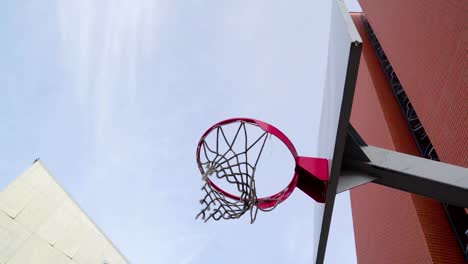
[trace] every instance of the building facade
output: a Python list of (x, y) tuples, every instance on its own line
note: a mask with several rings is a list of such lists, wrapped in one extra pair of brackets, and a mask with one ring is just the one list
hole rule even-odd
[(125, 258), (54, 179), (49, 172), (40, 161), (36, 161), (33, 165), (0, 193), (0, 264), (36, 264), (40, 263), (55, 264), (127, 264), (128, 262)]
[[(351, 122), (367, 144), (462, 166), (468, 168), (468, 1), (404, 1), (360, 0), (363, 12), (351, 15), (363, 40), (363, 47), (351, 118)], [(467, 210), (415, 195), (373, 184), (368, 184), (351, 191), (351, 196), (358, 263), (465, 263), (468, 255), (468, 217)]]

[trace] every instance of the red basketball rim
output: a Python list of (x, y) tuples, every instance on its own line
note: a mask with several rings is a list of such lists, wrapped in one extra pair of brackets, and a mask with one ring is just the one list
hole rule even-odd
[[(200, 139), (197, 148), (197, 162), (201, 173), (203, 174), (204, 170), (201, 164), (200, 157), (201, 148), (204, 141), (208, 134), (218, 127), (237, 122), (244, 122), (256, 125), (263, 130), (273, 135), (286, 145), (290, 151), (297, 165), (297, 159), (298, 155), (294, 146), (288, 137), (278, 129), (272, 125), (269, 124), (262, 121), (250, 118), (233, 118), (221, 121), (215, 124), (204, 133)], [(271, 208), (282, 202), (290, 196), (297, 184), (298, 180), (298, 173), (295, 172), (291, 181), (284, 189), (277, 193), (267, 197), (258, 198), (258, 208), (263, 209)], [(208, 178), (207, 180), (214, 189), (225, 195), (225, 196), (238, 201), (242, 200), (240, 197), (225, 191), (215, 184)]]

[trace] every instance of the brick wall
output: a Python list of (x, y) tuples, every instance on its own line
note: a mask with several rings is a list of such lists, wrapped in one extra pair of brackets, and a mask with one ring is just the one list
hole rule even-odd
[[(351, 191), (351, 199), (355, 232), (358, 263), (465, 263), (441, 204), (430, 199), (373, 184), (368, 184)], [(351, 117), (351, 122), (368, 144), (414, 155), (418, 155), (418, 151), (403, 115), (376, 57), (375, 52), (369, 41), (361, 19), (361, 14), (352, 14), (353, 19), (363, 40), (363, 49)]]
[(464, 0), (395, 0), (391, 1), (383, 0), (359, 0), (364, 12), (407, 94), (441, 160), (450, 163), (468, 167), (468, 35), (468, 1)]

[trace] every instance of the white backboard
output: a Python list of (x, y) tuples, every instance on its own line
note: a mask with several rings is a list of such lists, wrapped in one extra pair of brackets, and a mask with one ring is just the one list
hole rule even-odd
[(329, 231), (333, 210), (338, 180), (340, 173), (346, 136), (351, 110), (352, 102), (359, 64), (362, 41), (352, 21), (351, 17), (344, 4), (340, 0), (335, 0), (332, 5), (328, 58), (326, 80), (323, 99), (323, 106), (320, 126), (319, 141), (319, 156), (329, 159), (330, 178), (326, 202), (327, 203), (316, 206), (316, 213), (315, 240), (318, 244), (314, 247), (317, 249), (316, 263), (321, 263), (324, 261)]

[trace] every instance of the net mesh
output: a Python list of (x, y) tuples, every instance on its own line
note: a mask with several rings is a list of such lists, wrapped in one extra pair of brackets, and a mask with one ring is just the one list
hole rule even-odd
[[(248, 137), (248, 128), (260, 129), (257, 125), (241, 121), (238, 121), (239, 124), (233, 135), (228, 135), (227, 131), (221, 126), (216, 127), (211, 133), (215, 133), (215, 137), (214, 142), (208, 142), (207, 138), (203, 138), (200, 147), (200, 153), (197, 161), (199, 165), (204, 183), (202, 189), (204, 196), (200, 201), (203, 207), (196, 218), (201, 217), (205, 222), (209, 220), (237, 219), (249, 211), (251, 224), (255, 221), (258, 210), (267, 211), (274, 209), (280, 202), (281, 194), (275, 195), (273, 206), (268, 209), (259, 208), (257, 195), (255, 185), (255, 176), (256, 168), (268, 138), (269, 133), (265, 131), (253, 139)], [(215, 180), (229, 186), (236, 190), (240, 199), (237, 200), (227, 196), (215, 188), (212, 183)]]

